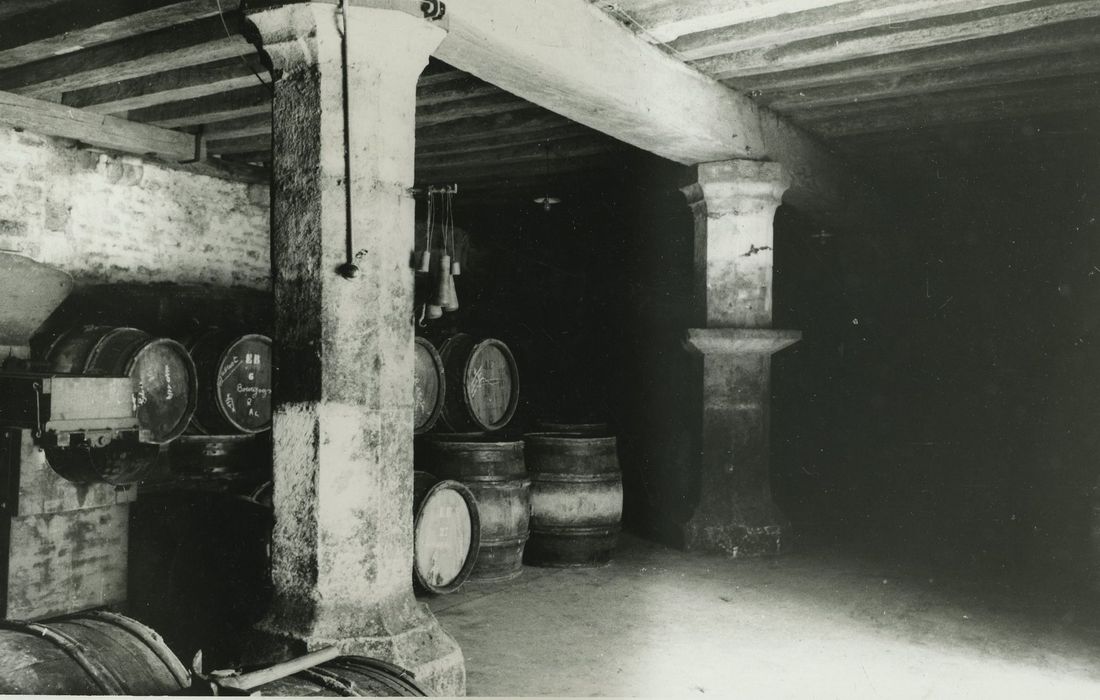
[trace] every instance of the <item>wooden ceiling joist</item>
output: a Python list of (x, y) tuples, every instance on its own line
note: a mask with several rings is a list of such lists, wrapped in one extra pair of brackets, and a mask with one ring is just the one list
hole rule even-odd
[[(35, 8), (5, 19), (0, 34), (0, 69), (134, 36), (217, 14), (219, 5), (212, 0), (78, 0), (67, 0), (44, 9)], [(221, 0), (221, 6), (227, 13), (237, 9), (240, 0)]]
[(417, 155), (429, 155), (438, 156), (455, 155), (505, 146), (515, 146), (529, 144), (550, 144), (552, 149), (559, 141), (583, 137), (595, 137), (597, 133), (574, 124), (567, 124), (510, 134), (503, 134), (486, 131), (482, 137), (461, 142), (452, 142), (445, 140), (434, 143), (425, 143), (418, 139), (416, 149)]
[(783, 112), (857, 103), (864, 104), (878, 100), (934, 93), (950, 90), (1008, 84), (1043, 78), (1053, 78), (1095, 72), (1100, 68), (1100, 49), (1091, 49), (1072, 53), (931, 71), (920, 71), (915, 73), (816, 88), (792, 89), (770, 92), (764, 91), (757, 98), (758, 102), (778, 111)]
[(5, 69), (0, 71), (0, 89), (30, 96), (47, 97), (111, 82), (121, 81), (255, 52), (254, 47), (238, 34), (234, 19), (228, 18), (231, 35), (227, 34), (220, 18), (215, 16), (109, 43)]
[(134, 121), (156, 125), (165, 128), (178, 128), (237, 118), (270, 113), (272, 93), (268, 86), (255, 85), (226, 93), (202, 97), (184, 101), (164, 104), (130, 112), (127, 117)]
[(978, 88), (952, 90), (929, 94), (878, 100), (867, 104), (857, 103), (790, 111), (789, 116), (799, 122), (812, 125), (818, 122), (837, 121), (850, 117), (900, 114), (908, 116), (912, 119), (919, 119), (922, 114), (930, 109), (972, 106), (976, 108), (987, 107), (992, 111), (1000, 101), (1033, 98), (1044, 98), (1055, 104), (1062, 100), (1090, 96), (1100, 101), (1100, 72), (1087, 75), (1024, 81), (1006, 85), (997, 85)]
[(614, 5), (631, 20), (631, 25), (636, 29), (641, 28), (649, 36), (658, 41), (668, 42), (680, 36), (737, 24), (747, 23), (781, 15), (795, 13), (821, 7), (847, 4), (853, 0), (696, 0), (692, 2), (683, 2), (679, 0), (589, 0), (599, 6)]
[(418, 104), (416, 118), (417, 126), (432, 126), (474, 117), (481, 117), (526, 109), (531, 105), (523, 100), (498, 90), (497, 93), (450, 103), (428, 105), (423, 107)]
[(263, 135), (270, 135), (272, 129), (271, 114), (265, 114), (242, 117), (208, 123), (204, 127), (204, 135), (209, 139), (229, 139)]
[(706, 74), (722, 79), (745, 75), (802, 69), (914, 49), (922, 49), (983, 37), (997, 36), (1072, 21), (1100, 17), (1100, 4), (1094, 0), (1074, 0), (1052, 3), (1048, 0), (1035, 0), (1018, 4), (845, 34), (825, 36), (772, 47), (751, 49), (695, 61), (693, 65)]
[(877, 114), (848, 116), (830, 121), (814, 122), (813, 130), (826, 138), (884, 132), (905, 132), (910, 134), (918, 130), (934, 126), (982, 123), (1047, 114), (1100, 109), (1100, 95), (1092, 94), (1074, 97), (1030, 96), (997, 100), (991, 103), (951, 105), (922, 110), (917, 114), (892, 111)]
[(417, 118), (416, 141), (417, 148), (439, 145), (451, 146), (494, 136), (505, 137), (517, 134), (523, 134), (538, 130), (576, 124), (564, 118), (529, 105), (526, 109), (479, 117), (468, 117), (437, 125), (424, 124), (418, 109)]
[(816, 7), (800, 12), (788, 13), (747, 22), (727, 25), (720, 28), (681, 36), (668, 45), (682, 59), (695, 60), (826, 36), (835, 36), (857, 31), (951, 15), (1023, 3), (1025, 0), (860, 0)]
[(266, 80), (271, 80), (257, 53), (244, 57), (235, 56), (220, 60), (96, 86), (64, 93), (61, 100), (63, 104), (75, 106), (102, 113), (117, 113), (140, 109), (170, 102), (176, 102), (234, 90), (260, 84), (257, 75)]
[(266, 134), (224, 139), (207, 139), (205, 143), (208, 153), (216, 155), (252, 153), (271, 150), (271, 133)]
[(442, 168), (464, 169), (495, 165), (509, 165), (527, 163), (536, 164), (529, 170), (537, 172), (539, 167), (548, 166), (554, 163), (567, 164), (581, 158), (623, 150), (624, 146), (601, 135), (586, 135), (579, 137), (555, 142), (549, 153), (539, 144), (506, 144), (498, 147), (460, 153), (443, 154), (418, 152), (415, 157), (418, 167), (435, 169)]
[(0, 92), (0, 123), (16, 129), (22, 129), (48, 136), (61, 137), (104, 148), (141, 155), (151, 155), (175, 161), (192, 160), (195, 156), (195, 140), (191, 135), (68, 107), (11, 93)]
[(725, 80), (728, 85), (753, 93), (757, 91), (800, 90), (897, 75), (1045, 56), (1049, 54), (1100, 47), (1100, 21), (1086, 21), (1043, 27), (990, 38), (978, 38), (947, 45), (896, 52), (870, 58), (824, 65), (798, 70), (741, 75)]

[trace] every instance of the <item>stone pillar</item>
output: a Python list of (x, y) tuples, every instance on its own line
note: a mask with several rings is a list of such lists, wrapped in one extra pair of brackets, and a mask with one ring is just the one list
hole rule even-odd
[[(413, 364), (413, 291), (414, 203), (410, 193), (414, 171), (415, 92), (418, 75), (446, 32), (423, 19), (394, 10), (349, 7), (347, 75), (343, 76), (339, 9), (332, 3), (290, 4), (249, 14), (265, 53), (283, 76), (274, 83), (273, 120), (272, 257), (276, 318), (276, 369), (273, 426), (275, 524), (272, 543), (274, 603), (261, 624), (253, 654), (293, 654), (332, 644), (345, 651), (384, 659), (410, 669), (428, 691), (447, 696), (465, 693), (465, 668), (460, 648), (412, 593)], [(345, 180), (345, 124), (349, 124), (351, 205), (348, 209)], [(352, 255), (359, 275), (347, 279), (338, 272)], [(343, 101), (346, 79), (349, 112), (345, 122)]]
[(770, 453), (769, 436), (770, 354), (798, 341), (800, 332), (772, 330), (773, 219), (789, 180), (778, 163), (734, 160), (698, 165), (697, 182), (683, 189), (695, 216), (695, 259), (697, 318), (703, 327), (688, 330), (685, 347), (702, 356), (703, 392), (699, 502), (692, 518), (682, 528), (686, 548), (722, 551), (736, 557), (779, 553), (786, 521), (771, 498), (769, 465)]

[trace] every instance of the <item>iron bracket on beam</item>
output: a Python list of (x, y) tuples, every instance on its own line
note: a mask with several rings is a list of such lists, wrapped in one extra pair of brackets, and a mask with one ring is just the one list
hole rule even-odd
[(434, 21), (442, 19), (446, 13), (446, 4), (441, 0), (421, 0), (420, 7), (424, 18)]

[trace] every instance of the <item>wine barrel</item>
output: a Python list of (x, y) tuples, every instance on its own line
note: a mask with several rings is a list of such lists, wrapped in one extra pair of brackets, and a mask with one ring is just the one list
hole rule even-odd
[(455, 592), (468, 579), (476, 563), (480, 542), (480, 522), (478, 504), (470, 490), (458, 481), (442, 480), (427, 472), (415, 472), (414, 477), (414, 581), (427, 591), (439, 594)]
[(535, 421), (539, 432), (554, 433), (565, 433), (581, 435), (588, 437), (608, 437), (613, 435), (611, 426), (606, 423), (566, 423), (545, 419), (539, 419)]
[(187, 348), (195, 365), (198, 377), (198, 392), (197, 403), (190, 427), (193, 432), (211, 435), (253, 434), (269, 430), (271, 426), (272, 404), (272, 341), (267, 336), (256, 334), (234, 335), (215, 328), (187, 343)]
[(54, 372), (109, 376), (129, 376), (132, 382), (133, 398), (139, 425), (146, 441), (156, 444), (165, 444), (182, 434), (196, 409), (197, 391), (196, 368), (185, 348), (174, 340), (153, 337), (135, 328), (100, 326), (85, 326), (60, 335), (46, 351), (46, 359)]
[(523, 443), (518, 441), (491, 441), (476, 435), (452, 435), (438, 434), (419, 441), (416, 453), (418, 468), (429, 469), (439, 477), (461, 481), (473, 494), (477, 503), (480, 520), (480, 548), (469, 580), (484, 581), (499, 581), (514, 578), (522, 573), (522, 560), (529, 527), (529, 486), (523, 459)]
[(0, 626), (0, 690), (1, 694), (100, 695), (166, 695), (182, 691), (190, 686), (190, 674), (153, 630), (130, 618), (109, 612), (85, 612), (38, 623), (4, 621)]
[(342, 656), (286, 677), (261, 685), (251, 692), (265, 696), (285, 696), (298, 697), (331, 696), (399, 697), (426, 697), (427, 693), (414, 682), (412, 674), (404, 669), (380, 660), (361, 656)]
[(513, 355), (504, 343), (495, 339), (486, 339), (476, 343), (469, 334), (459, 333), (446, 340), (440, 348), (447, 384), (442, 411), (442, 419), (445, 426), (453, 432), (499, 430), (508, 424), (517, 409), (519, 394), (519, 374)]
[(615, 438), (563, 433), (533, 433), (525, 436), (525, 460), (531, 474), (531, 534), (525, 554), (525, 562), (539, 566), (576, 567), (607, 563), (616, 544), (622, 515), (623, 491)]
[(417, 336), (415, 342), (414, 407), (414, 434), (420, 434), (431, 430), (435, 425), (441, 413), (446, 393), (445, 375), (443, 362), (439, 354), (430, 342)]

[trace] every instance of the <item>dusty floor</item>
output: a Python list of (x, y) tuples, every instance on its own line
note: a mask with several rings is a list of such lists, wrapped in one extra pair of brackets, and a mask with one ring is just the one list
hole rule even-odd
[(730, 559), (681, 552), (625, 537), (615, 561), (606, 568), (582, 570), (526, 569), (520, 578), (504, 585), (467, 585), (461, 592), (428, 601), (445, 628), (458, 639), (466, 655), (469, 695), (647, 696), (734, 695), (744, 698), (946, 698), (1100, 698), (1100, 622), (1091, 603), (1068, 597), (1020, 593), (972, 581), (952, 580), (838, 553), (794, 553), (772, 561)]

